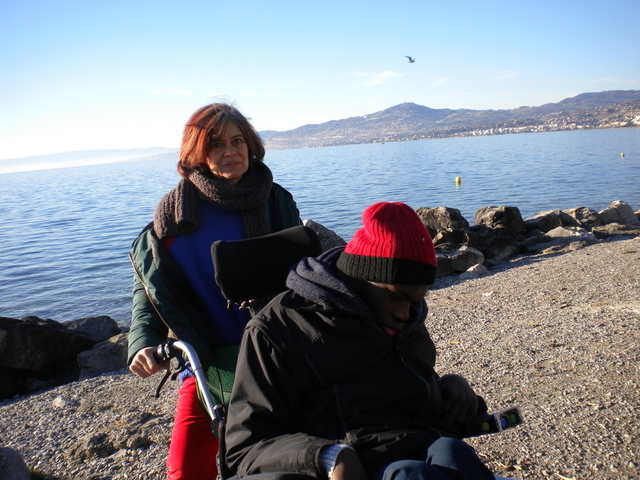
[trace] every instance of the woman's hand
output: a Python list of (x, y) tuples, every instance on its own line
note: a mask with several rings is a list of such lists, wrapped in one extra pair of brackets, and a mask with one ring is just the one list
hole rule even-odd
[(144, 379), (161, 370), (169, 367), (169, 362), (168, 360), (158, 363), (155, 358), (154, 353), (156, 349), (155, 347), (146, 347), (139, 350), (135, 355), (129, 367), (130, 371), (139, 377)]
[(439, 379), (439, 383), (445, 411), (449, 420), (459, 423), (467, 423), (472, 421), (477, 414), (478, 402), (477, 396), (465, 378), (459, 375), (448, 374)]
[(369, 480), (368, 477), (360, 460), (356, 453), (351, 449), (345, 449), (341, 451), (336, 460), (336, 464), (332, 474), (331, 480)]

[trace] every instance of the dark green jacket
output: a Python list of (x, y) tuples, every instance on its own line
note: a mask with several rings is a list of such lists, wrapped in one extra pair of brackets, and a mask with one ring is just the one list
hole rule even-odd
[[(150, 223), (134, 241), (129, 256), (134, 269), (132, 322), (129, 334), (128, 364), (141, 348), (158, 345), (165, 342), (170, 331), (180, 340), (190, 343), (195, 349), (203, 365), (214, 365), (209, 346), (213, 344), (207, 321), (196, 306), (200, 303), (196, 295), (185, 280), (179, 268), (168, 251), (156, 237)], [(291, 194), (275, 182), (271, 192), (271, 202), (265, 203), (265, 213), (275, 226), (276, 231), (301, 224), (298, 210)], [(269, 203), (275, 205), (274, 212), (270, 212)]]

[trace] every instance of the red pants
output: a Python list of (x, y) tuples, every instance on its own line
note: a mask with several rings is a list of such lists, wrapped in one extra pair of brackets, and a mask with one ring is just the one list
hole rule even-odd
[(195, 378), (186, 378), (179, 390), (175, 419), (167, 462), (169, 480), (215, 480), (217, 476), (217, 465), (216, 460), (218, 449), (218, 440), (211, 431), (211, 420), (202, 408), (198, 398)]

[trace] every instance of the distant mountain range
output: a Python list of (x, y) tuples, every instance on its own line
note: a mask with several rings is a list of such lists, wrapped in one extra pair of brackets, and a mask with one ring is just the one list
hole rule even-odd
[(47, 169), (94, 165), (151, 159), (162, 159), (174, 156), (177, 161), (177, 149), (158, 147), (150, 148), (116, 149), (76, 151), (42, 155), (0, 160), (0, 174), (5, 173), (42, 170)]
[[(405, 103), (368, 115), (304, 126), (291, 130), (280, 132), (268, 130), (259, 132), (268, 150), (304, 148), (365, 143), (376, 143), (449, 137), (602, 128), (640, 127), (640, 90), (620, 90), (581, 94), (558, 102), (535, 107), (524, 106), (508, 110), (434, 109), (412, 103)], [(14, 172), (153, 159), (178, 159), (178, 149), (157, 147), (125, 150), (91, 150), (0, 160), (0, 174)]]
[(267, 148), (271, 150), (396, 141), (447, 137), (601, 128), (640, 127), (640, 90), (623, 91), (619, 90), (581, 94), (574, 97), (536, 107), (525, 106), (509, 110), (434, 109), (412, 103), (405, 103), (368, 115), (312, 125), (306, 125), (286, 132), (266, 131), (260, 132)]

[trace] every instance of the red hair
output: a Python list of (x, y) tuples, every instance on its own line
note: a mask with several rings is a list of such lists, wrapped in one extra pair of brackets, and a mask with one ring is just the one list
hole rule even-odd
[(262, 140), (247, 118), (242, 115), (235, 107), (225, 103), (215, 103), (201, 108), (194, 113), (186, 124), (184, 130), (177, 169), (182, 178), (187, 178), (192, 171), (197, 170), (208, 173), (209, 169), (207, 161), (212, 142), (223, 136), (225, 132), (229, 122), (234, 122), (240, 130), (247, 144), (249, 161), (264, 161), (265, 150)]

